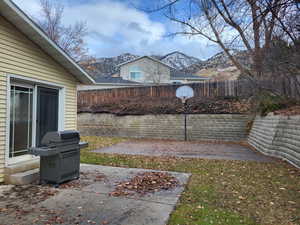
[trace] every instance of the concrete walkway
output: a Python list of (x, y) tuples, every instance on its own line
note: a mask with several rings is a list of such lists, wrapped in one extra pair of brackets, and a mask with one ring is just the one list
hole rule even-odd
[(117, 154), (141, 155), (150, 156), (171, 156), (191, 158), (218, 159), (233, 160), (243, 160), (268, 162), (273, 160), (273, 159), (251, 149), (237, 144), (219, 143), (191, 142), (176, 141), (156, 140), (134, 140), (126, 142), (120, 143), (109, 147), (96, 150), (94, 152), (102, 153)]
[[(169, 172), (179, 180), (181, 185), (172, 190), (161, 191), (141, 196), (137, 195), (126, 197), (112, 197), (108, 194), (115, 189), (116, 183), (127, 180), (142, 172), (150, 171), (152, 170), (135, 169), (119, 168), (90, 165), (81, 165), (81, 173), (83, 174), (79, 186), (74, 185), (67, 188), (60, 187), (58, 190), (51, 187), (41, 187), (32, 185), (25, 188), (23, 193), (13, 193), (13, 190), (5, 190), (13, 187), (0, 186), (0, 225), (11, 225), (16, 224), (20, 225), (43, 224), (63, 224), (67, 225), (74, 224), (88, 225), (93, 224), (102, 225), (106, 224), (117, 225), (163, 225), (167, 223), (170, 214), (173, 210), (189, 178), (189, 174)], [(34, 189), (33, 193), (29, 191)]]

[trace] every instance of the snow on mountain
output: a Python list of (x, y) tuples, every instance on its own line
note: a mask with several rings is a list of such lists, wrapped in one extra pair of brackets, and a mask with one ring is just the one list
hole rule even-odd
[(161, 60), (162, 61), (167, 64), (173, 67), (178, 70), (182, 70), (192, 65), (201, 63), (202, 61), (199, 59), (194, 57), (188, 56), (185, 54), (177, 51), (166, 55), (167, 56), (162, 57)]
[(92, 65), (95, 67), (95, 71), (94, 71), (91, 73), (95, 76), (110, 76), (118, 72), (118, 65), (125, 62), (130, 61), (140, 56), (136, 55), (135, 55), (128, 53), (126, 53), (119, 56), (107, 58), (97, 58), (95, 63)]
[[(214, 80), (233, 80), (238, 79), (239, 75), (240, 77), (240, 72), (237, 68), (232, 62), (229, 58), (224, 52), (220, 52), (215, 55), (202, 63), (201, 65), (196, 65), (196, 64), (185, 69), (185, 70), (189, 71), (194, 74), (199, 76), (203, 76), (210, 77)], [(243, 65), (249, 67), (251, 66), (251, 62), (248, 51), (234, 51), (230, 53), (235, 57), (235, 59), (238, 61)]]
[[(164, 56), (155, 55), (151, 55), (151, 57), (155, 58), (169, 65), (177, 70), (185, 73), (199, 75), (199, 76), (212, 74), (215, 76), (219, 76), (221, 70), (221, 72), (229, 68), (230, 72), (234, 66), (228, 57), (224, 52), (220, 52), (209, 59), (205, 61), (201, 61), (200, 59), (186, 55), (186, 54), (177, 51), (168, 54)], [(119, 56), (108, 58), (98, 58), (94, 64), (95, 70), (90, 73), (95, 77), (109, 77), (114, 75), (118, 73), (119, 69), (118, 65), (123, 63), (140, 57), (139, 55), (129, 54), (131, 53), (126, 53)], [(233, 53), (236, 58), (244, 65), (249, 65), (249, 56), (246, 52), (242, 51), (238, 51)]]
[[(205, 67), (208, 68), (212, 67), (225, 68), (232, 66), (233, 66), (233, 64), (232, 62), (226, 54), (225, 52), (220, 52), (215, 55), (207, 60), (206, 62), (205, 60)], [(250, 58), (248, 53), (246, 52), (248, 51), (232, 51), (231, 54), (236, 58), (237, 62), (238, 60), (241, 64), (249, 66), (251, 62), (250, 63)]]
[[(130, 61), (136, 58), (140, 57), (141, 56), (130, 54), (131, 53), (126, 53), (119, 56), (107, 58), (100, 58), (96, 59), (96, 63), (93, 64), (94, 68), (95, 66), (95, 71), (91, 71), (92, 75), (99, 77), (100, 76), (110, 76), (117, 73), (119, 69), (118, 65), (128, 61)], [(154, 55), (150, 56), (152, 57), (162, 61), (167, 64), (173, 67), (177, 70), (181, 70), (194, 64), (198, 64), (202, 61), (194, 57), (188, 56), (183, 53), (179, 52), (173, 52), (164, 56)]]
[(106, 57), (102, 58), (98, 58), (96, 61), (96, 63), (103, 63), (108, 61), (109, 62), (113, 63), (117, 65), (120, 63), (120, 64), (127, 61), (130, 61), (140, 56), (136, 55), (135, 55), (128, 53), (126, 53), (115, 57), (105, 58)]

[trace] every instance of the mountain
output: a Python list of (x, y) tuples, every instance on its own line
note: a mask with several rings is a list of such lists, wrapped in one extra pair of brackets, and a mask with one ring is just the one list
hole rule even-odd
[(202, 62), (200, 59), (193, 57), (177, 51), (170, 53), (161, 58), (161, 61), (169, 65), (177, 70), (182, 70), (190, 66), (197, 64), (201, 64)]
[[(94, 76), (99, 77), (111, 76), (115, 74), (119, 71), (118, 65), (128, 61), (130, 61), (141, 56), (137, 55), (131, 54), (130, 53), (126, 53), (116, 57), (105, 58), (97, 58), (93, 64), (92, 65), (93, 69), (94, 70), (89, 72)], [(183, 53), (176, 51), (178, 52), (173, 52), (164, 56), (156, 55), (152, 55), (150, 56), (154, 58), (160, 60), (165, 63), (169, 65), (177, 70), (181, 70), (185, 68), (194, 64), (198, 64), (202, 61), (194, 57), (188, 56)], [(81, 63), (84, 64), (84, 62)]]
[[(201, 63), (201, 65), (193, 65), (185, 69), (196, 75), (201, 76), (205, 76), (210, 77), (214, 80), (234, 80), (238, 78), (240, 74), (240, 72), (234, 65), (227, 55), (223, 52), (220, 52), (215, 55), (207, 60)], [(251, 63), (250, 60), (249, 53), (246, 51), (235, 51), (230, 53), (243, 65), (245, 65), (249, 67)]]
[[(154, 58), (160, 60), (174, 68), (178, 71), (185, 73), (192, 74), (200, 76), (207, 76), (217, 80), (230, 79), (236, 79), (240, 73), (225, 53), (221, 52), (217, 54), (205, 61), (201, 61), (201, 60), (195, 57), (189, 56), (181, 52), (175, 51), (164, 56), (154, 55), (150, 56)], [(98, 58), (93, 65), (93, 71), (89, 72), (95, 77), (111, 77), (116, 75), (119, 70), (118, 65), (123, 63), (140, 57), (139, 55), (129, 54), (131, 53), (126, 53), (119, 56), (107, 58)], [(231, 53), (243, 64), (246, 65), (250, 65), (249, 59), (250, 57), (246, 51), (236, 51)]]
[(118, 65), (128, 61), (130, 61), (134, 59), (139, 57), (138, 55), (134, 55), (129, 53), (127, 53), (120, 55), (121, 56), (106, 58), (97, 58), (95, 62), (93, 65), (94, 71), (90, 72), (95, 76), (102, 77), (110, 76), (117, 73), (118, 71)]
[[(215, 55), (207, 60), (206, 62), (205, 60), (205, 68), (217, 67), (220, 68), (226, 68), (232, 66), (233, 66), (233, 64), (229, 58), (224, 52), (220, 52)], [(246, 65), (250, 64), (249, 59), (249, 54), (246, 52), (248, 51), (232, 51), (231, 53), (241, 64)]]

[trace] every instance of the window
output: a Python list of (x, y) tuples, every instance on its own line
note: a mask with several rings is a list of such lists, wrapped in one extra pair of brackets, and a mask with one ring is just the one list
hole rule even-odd
[(9, 156), (12, 157), (20, 156), (26, 154), (27, 154), (28, 148), (32, 146), (32, 132), (33, 110), (33, 87), (28, 87), (18, 86), (12, 85), (10, 95), (10, 128), (10, 147)]
[(142, 78), (142, 73), (140, 72), (130, 72), (130, 78), (133, 80), (138, 80)]

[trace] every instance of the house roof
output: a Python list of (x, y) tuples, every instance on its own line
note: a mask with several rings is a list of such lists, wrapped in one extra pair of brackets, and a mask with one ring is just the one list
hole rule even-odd
[(81, 83), (86, 84), (93, 84), (94, 82), (87, 72), (84, 71), (68, 54), (53, 41), (46, 35), (38, 25), (34, 22), (17, 6), (10, 0), (0, 0), (0, 15), (4, 17), (11, 23), (15, 26), (22, 32), (31, 40), (35, 43), (49, 55), (64, 67), (68, 71), (78, 79)]
[(165, 66), (170, 68), (171, 69), (176, 69), (171, 66), (159, 60), (149, 56), (141, 56), (143, 57), (139, 57), (129, 61), (119, 64), (118, 67), (120, 67), (127, 64), (137, 61), (144, 58), (147, 58), (151, 60), (159, 63)]
[(141, 83), (136, 82), (122, 79), (121, 77), (99, 77), (95, 78), (96, 85), (97, 84), (101, 83), (104, 84), (134, 84), (141, 85)]
[(183, 80), (187, 79), (196, 80), (208, 80), (211, 78), (202, 76), (197, 76), (192, 74), (182, 73), (184, 72), (173, 71), (171, 74), (171, 80)]

